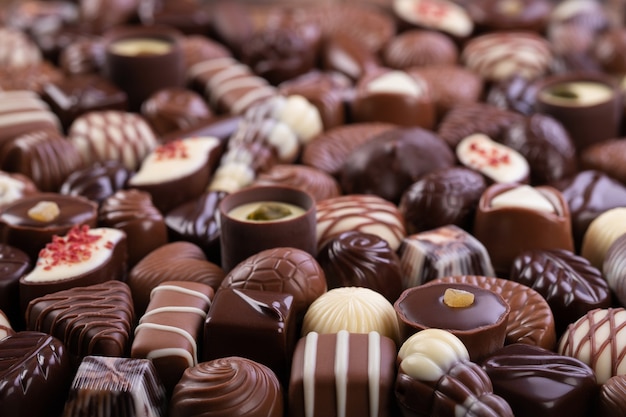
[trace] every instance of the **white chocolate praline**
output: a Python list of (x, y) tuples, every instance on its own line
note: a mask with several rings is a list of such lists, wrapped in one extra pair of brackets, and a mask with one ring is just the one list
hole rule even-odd
[(544, 89), (540, 92), (538, 98), (546, 103), (566, 107), (591, 107), (609, 101), (614, 97), (615, 93), (613, 89), (604, 83), (589, 81), (576, 81), (574, 82), (568, 82), (560, 83)]
[(520, 182), (527, 178), (530, 172), (530, 168), (526, 159), (519, 153), (511, 148), (494, 141), (486, 135), (477, 132), (465, 138), (456, 146), (456, 155), (460, 162), (467, 167), (475, 170), (490, 178), (494, 181), (500, 183)]
[(208, 189), (211, 191), (222, 191), (232, 193), (241, 189), (250, 184), (254, 181), (255, 174), (249, 165), (243, 162), (227, 162), (219, 167), (214, 174)]
[(305, 144), (309, 142), (323, 131), (323, 125), (321, 116), (318, 109), (304, 97), (299, 95), (289, 95), (286, 99), (283, 105), (276, 111), (276, 118), (286, 124), (298, 136), (300, 144)]
[(407, 339), (402, 345), (398, 354), (398, 358), (400, 361), (400, 367), (406, 374), (415, 379), (423, 381), (436, 381), (443, 376), (457, 363), (465, 361), (469, 361), (469, 354), (465, 346), (458, 337), (445, 330), (437, 329), (426, 329), (416, 333)]
[(427, 91), (426, 86), (413, 77), (402, 71), (391, 71), (378, 76), (367, 84), (366, 89), (369, 93), (386, 93), (407, 95), (415, 97), (422, 97)]
[(304, 317), (302, 331), (303, 335), (313, 332), (322, 334), (339, 332), (341, 330), (346, 330), (352, 333), (368, 333), (374, 331), (395, 341), (399, 342), (399, 327), (396, 313), (392, 304), (379, 293), (370, 289), (361, 287), (339, 287), (328, 291), (316, 299), (309, 307)]
[(24, 190), (25, 186), (23, 181), (18, 180), (5, 173), (0, 173), (0, 207), (8, 204), (24, 196)]
[(597, 309), (590, 311), (574, 323), (570, 324), (561, 338), (558, 349), (559, 354), (570, 356), (580, 360), (590, 366), (594, 371), (597, 383), (601, 385), (614, 375), (626, 374), (626, 310), (622, 308), (611, 308), (607, 309)]
[(495, 196), (490, 203), (491, 208), (519, 207), (546, 213), (557, 213), (556, 209), (548, 198), (547, 198), (539, 191), (528, 185), (520, 185)]
[(581, 255), (597, 268), (602, 268), (606, 254), (613, 243), (622, 235), (626, 233), (626, 207), (618, 207), (606, 211), (598, 216), (591, 222), (584, 235), (581, 250)]
[(142, 163), (139, 171), (129, 181), (130, 186), (137, 185), (156, 184), (181, 178), (191, 174), (199, 170), (206, 164), (211, 152), (219, 146), (219, 140), (214, 137), (196, 137), (178, 141), (173, 145), (182, 149), (174, 149), (171, 156), (163, 155), (162, 150), (165, 145), (156, 148), (148, 155)]
[(253, 223), (267, 223), (269, 220), (259, 220), (249, 219), (248, 216), (256, 210), (260, 208), (264, 205), (276, 205), (281, 206), (289, 211), (289, 214), (278, 219), (271, 220), (271, 222), (278, 222), (285, 221), (302, 216), (306, 212), (304, 208), (293, 204), (277, 201), (256, 201), (249, 203), (243, 204), (233, 208), (228, 212), (228, 216), (241, 221)]
[(419, 26), (423, 26), (449, 33), (455, 36), (462, 37), (468, 36), (473, 32), (474, 26), (473, 22), (465, 9), (451, 1), (425, 0), (397, 0), (393, 1), (393, 9), (397, 15), (410, 22)]
[[(23, 278), (28, 282), (48, 282), (69, 279), (92, 271), (105, 264), (110, 258), (115, 245), (116, 245), (125, 238), (125, 233), (121, 230), (110, 228), (95, 228), (87, 230), (88, 235), (100, 237), (85, 248), (91, 254), (87, 258), (80, 262), (72, 263), (63, 262), (56, 264), (46, 256), (40, 256), (37, 261), (35, 268)], [(60, 237), (59, 245), (68, 241), (68, 235)], [(45, 249), (41, 252), (45, 254)]]

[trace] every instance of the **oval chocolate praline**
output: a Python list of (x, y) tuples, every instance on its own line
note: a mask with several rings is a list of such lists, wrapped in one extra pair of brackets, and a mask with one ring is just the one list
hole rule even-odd
[(365, 287), (376, 291), (381, 294), (392, 303), (398, 298), (402, 291), (402, 271), (398, 255), (392, 250), (387, 242), (379, 236), (352, 230), (343, 233), (329, 241), (319, 252), (316, 258), (325, 273), (329, 289), (340, 287)]
[(132, 171), (126, 168), (121, 162), (112, 160), (101, 162), (97, 162), (88, 167), (74, 172), (66, 178), (60, 189), (60, 194), (75, 196), (82, 196), (99, 204), (119, 190), (123, 189), (126, 185), (128, 180), (132, 175)]
[(412, 234), (451, 224), (456, 225), (466, 230), (471, 231), (474, 215), (481, 195), (488, 186), (484, 176), (474, 170), (463, 167), (453, 167), (434, 171), (424, 176), (414, 183), (403, 193), (400, 203), (399, 208), (405, 219), (408, 233)]

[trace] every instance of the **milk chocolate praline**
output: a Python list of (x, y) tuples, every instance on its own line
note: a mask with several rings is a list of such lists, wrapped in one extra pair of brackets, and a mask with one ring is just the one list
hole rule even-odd
[(542, 33), (547, 24), (554, 6), (551, 0), (477, 0), (472, 1), (468, 1), (465, 7), (475, 23), (478, 31), (517, 30), (526, 30), (538, 32)]
[[(404, 340), (415, 333), (428, 328), (436, 328), (449, 331), (456, 336), (465, 344), (472, 360), (482, 359), (504, 345), (509, 314), (511, 309), (508, 303), (497, 292), (467, 284), (455, 283), (444, 283), (433, 281), (432, 282), (405, 290), (394, 304)], [(444, 294), (449, 288), (468, 292), (474, 294), (473, 303), (465, 307), (452, 307), (447, 305), (444, 300)]]
[(109, 197), (126, 186), (128, 179), (134, 174), (120, 162), (112, 160), (101, 162), (97, 162), (85, 168), (74, 172), (67, 177), (59, 190), (60, 194), (74, 196), (81, 196), (100, 204)]
[[(33, 261), (37, 258), (39, 252), (47, 243), (51, 242), (54, 235), (63, 235), (75, 225), (86, 225), (94, 228), (97, 224), (97, 204), (82, 197), (68, 196), (52, 193), (41, 193), (22, 198), (4, 207), (0, 213), (0, 230), (2, 234), (4, 243), (17, 247), (27, 253)], [(28, 214), (29, 210), (38, 203), (48, 201), (52, 202), (58, 205), (60, 213), (58, 217), (48, 222), (44, 222), (32, 219)]]
[(141, 113), (158, 135), (163, 136), (164, 134), (197, 126), (198, 124), (211, 118), (213, 114), (207, 103), (204, 100), (201, 95), (193, 91), (177, 87), (172, 87), (160, 90), (148, 97), (143, 103), (141, 109)]

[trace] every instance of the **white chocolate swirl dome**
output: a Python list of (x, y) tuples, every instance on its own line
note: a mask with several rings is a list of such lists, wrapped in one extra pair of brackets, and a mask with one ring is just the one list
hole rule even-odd
[(397, 342), (399, 341), (399, 329), (397, 317), (393, 306), (386, 298), (376, 291), (362, 287), (340, 287), (328, 291), (320, 296), (311, 304), (304, 317), (302, 332), (303, 336), (313, 331), (321, 334), (336, 333), (342, 330), (346, 330), (351, 333), (367, 333), (375, 331)]

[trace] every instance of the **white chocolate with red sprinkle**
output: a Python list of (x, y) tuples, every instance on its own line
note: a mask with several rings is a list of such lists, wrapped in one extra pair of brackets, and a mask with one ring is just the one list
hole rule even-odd
[(474, 31), (474, 24), (471, 18), (464, 8), (448, 0), (395, 0), (393, 3), (393, 9), (396, 15), (408, 22), (418, 26), (441, 31), (449, 34), (453, 36), (463, 38), (468, 36)]

